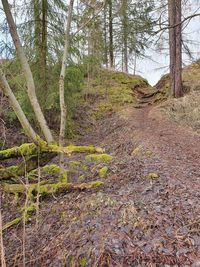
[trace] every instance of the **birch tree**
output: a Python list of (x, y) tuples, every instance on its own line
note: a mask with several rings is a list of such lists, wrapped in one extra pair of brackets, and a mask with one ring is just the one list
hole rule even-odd
[[(70, 0), (69, 8), (68, 12), (68, 16), (66, 24), (65, 39), (65, 43), (63, 55), (61, 70), (59, 82), (59, 86), (60, 104), (60, 108), (61, 112), (60, 119), (60, 128), (59, 143), (60, 147), (63, 147), (64, 145), (65, 134), (66, 128), (66, 123), (67, 109), (65, 101), (65, 83), (64, 83), (66, 72), (67, 58), (68, 60), (70, 41), (70, 33), (72, 18), (72, 14), (73, 10), (74, 0)], [(61, 156), (61, 160), (62, 162), (62, 158)]]
[(34, 112), (37, 120), (42, 132), (43, 133), (45, 138), (48, 143), (52, 143), (54, 139), (45, 119), (44, 115), (42, 111), (36, 95), (35, 84), (34, 82), (32, 73), (27, 59), (21, 44), (18, 34), (15, 22), (14, 21), (10, 8), (9, 4), (7, 0), (3, 0), (2, 3), (3, 7), (9, 27), (11, 36), (13, 40), (16, 50), (19, 59), (23, 70), (27, 85), (27, 90), (28, 96)]

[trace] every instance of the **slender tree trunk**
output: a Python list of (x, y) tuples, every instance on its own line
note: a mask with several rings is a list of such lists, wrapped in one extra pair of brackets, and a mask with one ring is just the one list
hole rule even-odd
[(1, 87), (4, 93), (8, 98), (11, 105), (21, 124), (22, 126), (22, 127), (29, 138), (35, 143), (37, 143), (37, 135), (31, 126), (19, 104), (12, 91), (10, 87), (2, 70), (0, 68), (0, 81)]
[(40, 1), (38, 0), (34, 0), (33, 4), (34, 10), (34, 42), (35, 56), (36, 62), (39, 63), (40, 59), (40, 55), (39, 50), (40, 52), (41, 38), (41, 31), (40, 14)]
[[(65, 45), (63, 55), (62, 64), (59, 82), (60, 105), (61, 113), (60, 123), (60, 127), (59, 144), (61, 148), (64, 146), (65, 133), (66, 129), (67, 105), (66, 107), (65, 98), (64, 82), (66, 73), (66, 66), (68, 58), (69, 53), (70, 41), (70, 31), (71, 27), (72, 17), (73, 10), (74, 0), (70, 0), (68, 12), (68, 16), (66, 24), (65, 37)], [(63, 154), (61, 152), (60, 163), (62, 165), (63, 158)]]
[(176, 23), (178, 26), (177, 25), (175, 29), (176, 43), (176, 57), (175, 76), (175, 97), (178, 98), (182, 96), (183, 95), (182, 80), (182, 34), (181, 13), (182, 9), (181, 0), (176, 0)]
[(107, 69), (108, 67), (108, 54), (107, 39), (107, 6), (105, 3), (104, 8), (104, 55), (105, 53), (104, 59), (106, 67)]
[(127, 74), (128, 72), (128, 25), (127, 8), (127, 0), (122, 0), (122, 21), (123, 37), (123, 58), (124, 62), (123, 67), (124, 65), (124, 70)]
[(42, 30), (41, 47), (41, 59), (42, 77), (42, 94), (44, 97), (47, 92), (47, 12), (48, 4), (47, 0), (42, 0)]
[(171, 91), (171, 95), (174, 97), (181, 97), (183, 93), (182, 90), (182, 45), (181, 41), (182, 29), (181, 24), (177, 26), (173, 26), (180, 23), (181, 21), (181, 0), (168, 0), (168, 6), (169, 30), (169, 37), (170, 59), (170, 77)]
[(168, 11), (169, 29), (169, 40), (170, 58), (170, 76), (171, 94), (174, 98), (175, 96), (175, 69), (176, 51), (176, 41), (175, 32), (175, 28), (173, 28), (173, 25), (175, 25), (175, 20), (176, 12), (174, 4), (174, 0), (168, 0)]
[(113, 16), (112, 11), (113, 13), (112, 8), (113, 10), (112, 5), (112, 0), (108, 0), (109, 14), (109, 60), (110, 68), (113, 68), (114, 66), (114, 58), (113, 43)]
[(16, 26), (14, 22), (13, 17), (11, 13), (9, 4), (7, 0), (2, 1), (2, 2), (4, 10), (7, 20), (12, 38), (15, 45), (16, 50), (21, 63), (22, 68), (24, 73), (27, 84), (27, 90), (30, 102), (32, 106), (37, 120), (46, 140), (49, 144), (53, 142), (53, 137), (49, 128), (47, 125), (46, 121), (43, 114), (37, 98), (35, 90), (35, 86), (31, 70), (26, 57), (23, 49), (20, 42)]

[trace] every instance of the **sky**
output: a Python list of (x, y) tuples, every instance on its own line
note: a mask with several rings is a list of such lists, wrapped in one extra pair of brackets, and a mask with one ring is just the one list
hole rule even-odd
[[(147, 57), (143, 59), (138, 59), (136, 67), (136, 73), (146, 78), (151, 85), (155, 85), (161, 77), (163, 75), (169, 72), (169, 57), (168, 46), (166, 41), (164, 41), (160, 49), (156, 48), (155, 42), (150, 48), (149, 46), (146, 52)], [(200, 41), (198, 44), (197, 40), (200, 40), (200, 16), (192, 19), (185, 29), (184, 28), (183, 38), (190, 49), (193, 56), (193, 60), (196, 60), (200, 58)], [(195, 11), (200, 12), (200, 0), (186, 0), (191, 3), (191, 7), (186, 10), (183, 10), (183, 16), (187, 16), (193, 14)], [(183, 53), (183, 64), (186, 65), (190, 63), (191, 61), (185, 53)], [(3, 18), (3, 14), (0, 9), (0, 23)], [(167, 39), (168, 33), (167, 35), (167, 31), (163, 36)], [(130, 72), (133, 72), (132, 67), (130, 65)], [(0, 41), (4, 37), (0, 36)], [(0, 8), (2, 6), (0, 2)], [(192, 39), (195, 42), (191, 42)], [(17, 1), (23, 2), (22, 0)], [(13, 1), (8, 1), (11, 2)]]
[[(164, 47), (166, 48), (159, 51), (158, 48), (156, 52), (155, 48), (155, 44), (147, 49), (146, 54), (149, 58), (139, 60), (137, 66), (136, 73), (146, 78), (151, 85), (155, 85), (159, 80), (161, 76), (169, 72), (169, 58), (168, 45), (165, 41)], [(196, 17), (191, 20), (189, 24), (184, 24), (183, 39), (190, 49), (192, 53), (193, 59), (189, 58), (186, 54), (183, 48), (183, 66), (189, 64), (195, 60), (200, 59), (200, 17)], [(187, 0), (191, 3), (191, 7), (186, 10), (183, 10), (183, 17), (187, 17), (195, 12), (200, 13), (200, 0)], [(165, 34), (166, 38), (168, 37), (167, 31)], [(198, 42), (199, 39), (199, 44)]]

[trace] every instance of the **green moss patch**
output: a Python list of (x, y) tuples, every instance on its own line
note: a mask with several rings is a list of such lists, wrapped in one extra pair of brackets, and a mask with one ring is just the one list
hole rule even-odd
[(92, 154), (88, 155), (85, 157), (86, 159), (87, 160), (101, 162), (111, 161), (113, 158), (111, 155), (107, 154)]
[(108, 171), (108, 167), (104, 166), (106, 167), (102, 167), (99, 171), (99, 175), (102, 179), (103, 178), (107, 175)]

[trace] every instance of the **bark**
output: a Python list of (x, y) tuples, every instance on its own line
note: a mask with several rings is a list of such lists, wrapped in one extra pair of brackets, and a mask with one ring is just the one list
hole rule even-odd
[(107, 69), (108, 67), (108, 54), (107, 39), (107, 22), (106, 24), (107, 16), (107, 6), (105, 3), (104, 8), (104, 61)]
[(45, 94), (47, 91), (47, 4), (48, 6), (47, 0), (42, 0), (42, 32), (41, 49), (41, 59), (42, 77), (42, 88), (43, 94), (41, 95), (45, 96)]
[[(71, 27), (72, 17), (73, 10), (74, 0), (70, 0), (69, 8), (68, 12), (68, 16), (66, 24), (65, 37), (65, 45), (63, 55), (62, 64), (59, 82), (60, 105), (61, 115), (60, 122), (60, 126), (59, 143), (60, 147), (63, 147), (64, 145), (66, 127), (67, 107), (65, 101), (64, 81), (65, 80), (66, 72), (66, 66), (68, 58), (69, 53), (70, 39), (70, 31)], [(62, 154), (59, 161), (62, 162), (63, 158)]]
[(127, 0), (122, 0), (122, 19), (123, 35), (123, 57), (124, 65), (123, 63), (124, 69), (124, 70), (127, 74), (128, 72), (128, 25), (127, 8)]
[(39, 63), (40, 59), (40, 55), (39, 50), (40, 52), (41, 38), (41, 31), (40, 14), (40, 7), (39, 3), (40, 1), (38, 0), (34, 0), (34, 25), (35, 23), (34, 32), (34, 44), (35, 52), (36, 62)]
[(110, 68), (113, 68), (114, 66), (114, 58), (113, 43), (113, 16), (112, 11), (113, 13), (112, 8), (113, 10), (112, 4), (112, 0), (108, 0), (109, 14), (109, 58)]
[(35, 90), (35, 86), (31, 70), (26, 57), (18, 36), (17, 29), (13, 19), (13, 17), (10, 10), (9, 4), (7, 0), (2, 1), (2, 2), (4, 10), (7, 20), (12, 38), (15, 45), (16, 51), (20, 61), (25, 77), (27, 84), (27, 91), (31, 105), (32, 105), (36, 118), (47, 142), (52, 144), (53, 140), (53, 137), (44, 117), (44, 116), (38, 101)]
[(0, 80), (1, 88), (6, 96), (8, 97), (10, 104), (12, 107), (22, 126), (22, 127), (27, 135), (33, 142), (37, 144), (38, 140), (37, 139), (37, 135), (30, 124), (22, 109), (20, 105), (12, 91), (6, 79), (6, 78), (1, 69), (0, 70)]
[(175, 97), (178, 98), (182, 96), (183, 95), (182, 82), (182, 39), (182, 34), (181, 13), (182, 8), (181, 4), (181, 0), (176, 0), (176, 11), (177, 9), (176, 16), (176, 24), (180, 24), (179, 25), (175, 27), (176, 45), (176, 57), (175, 76)]
[(169, 28), (169, 40), (170, 58), (170, 76), (171, 94), (174, 98), (175, 96), (175, 68), (176, 50), (176, 43), (175, 32), (175, 28), (171, 27), (171, 26), (175, 25), (175, 20), (176, 12), (174, 4), (174, 0), (168, 0), (168, 14), (169, 26), (172, 28)]
[(180, 97), (183, 95), (182, 82), (182, 42), (181, 38), (182, 34), (181, 15), (181, 0), (168, 0), (168, 13), (169, 27), (170, 25), (169, 32), (169, 38), (170, 60), (170, 75), (171, 95), (174, 97)]

